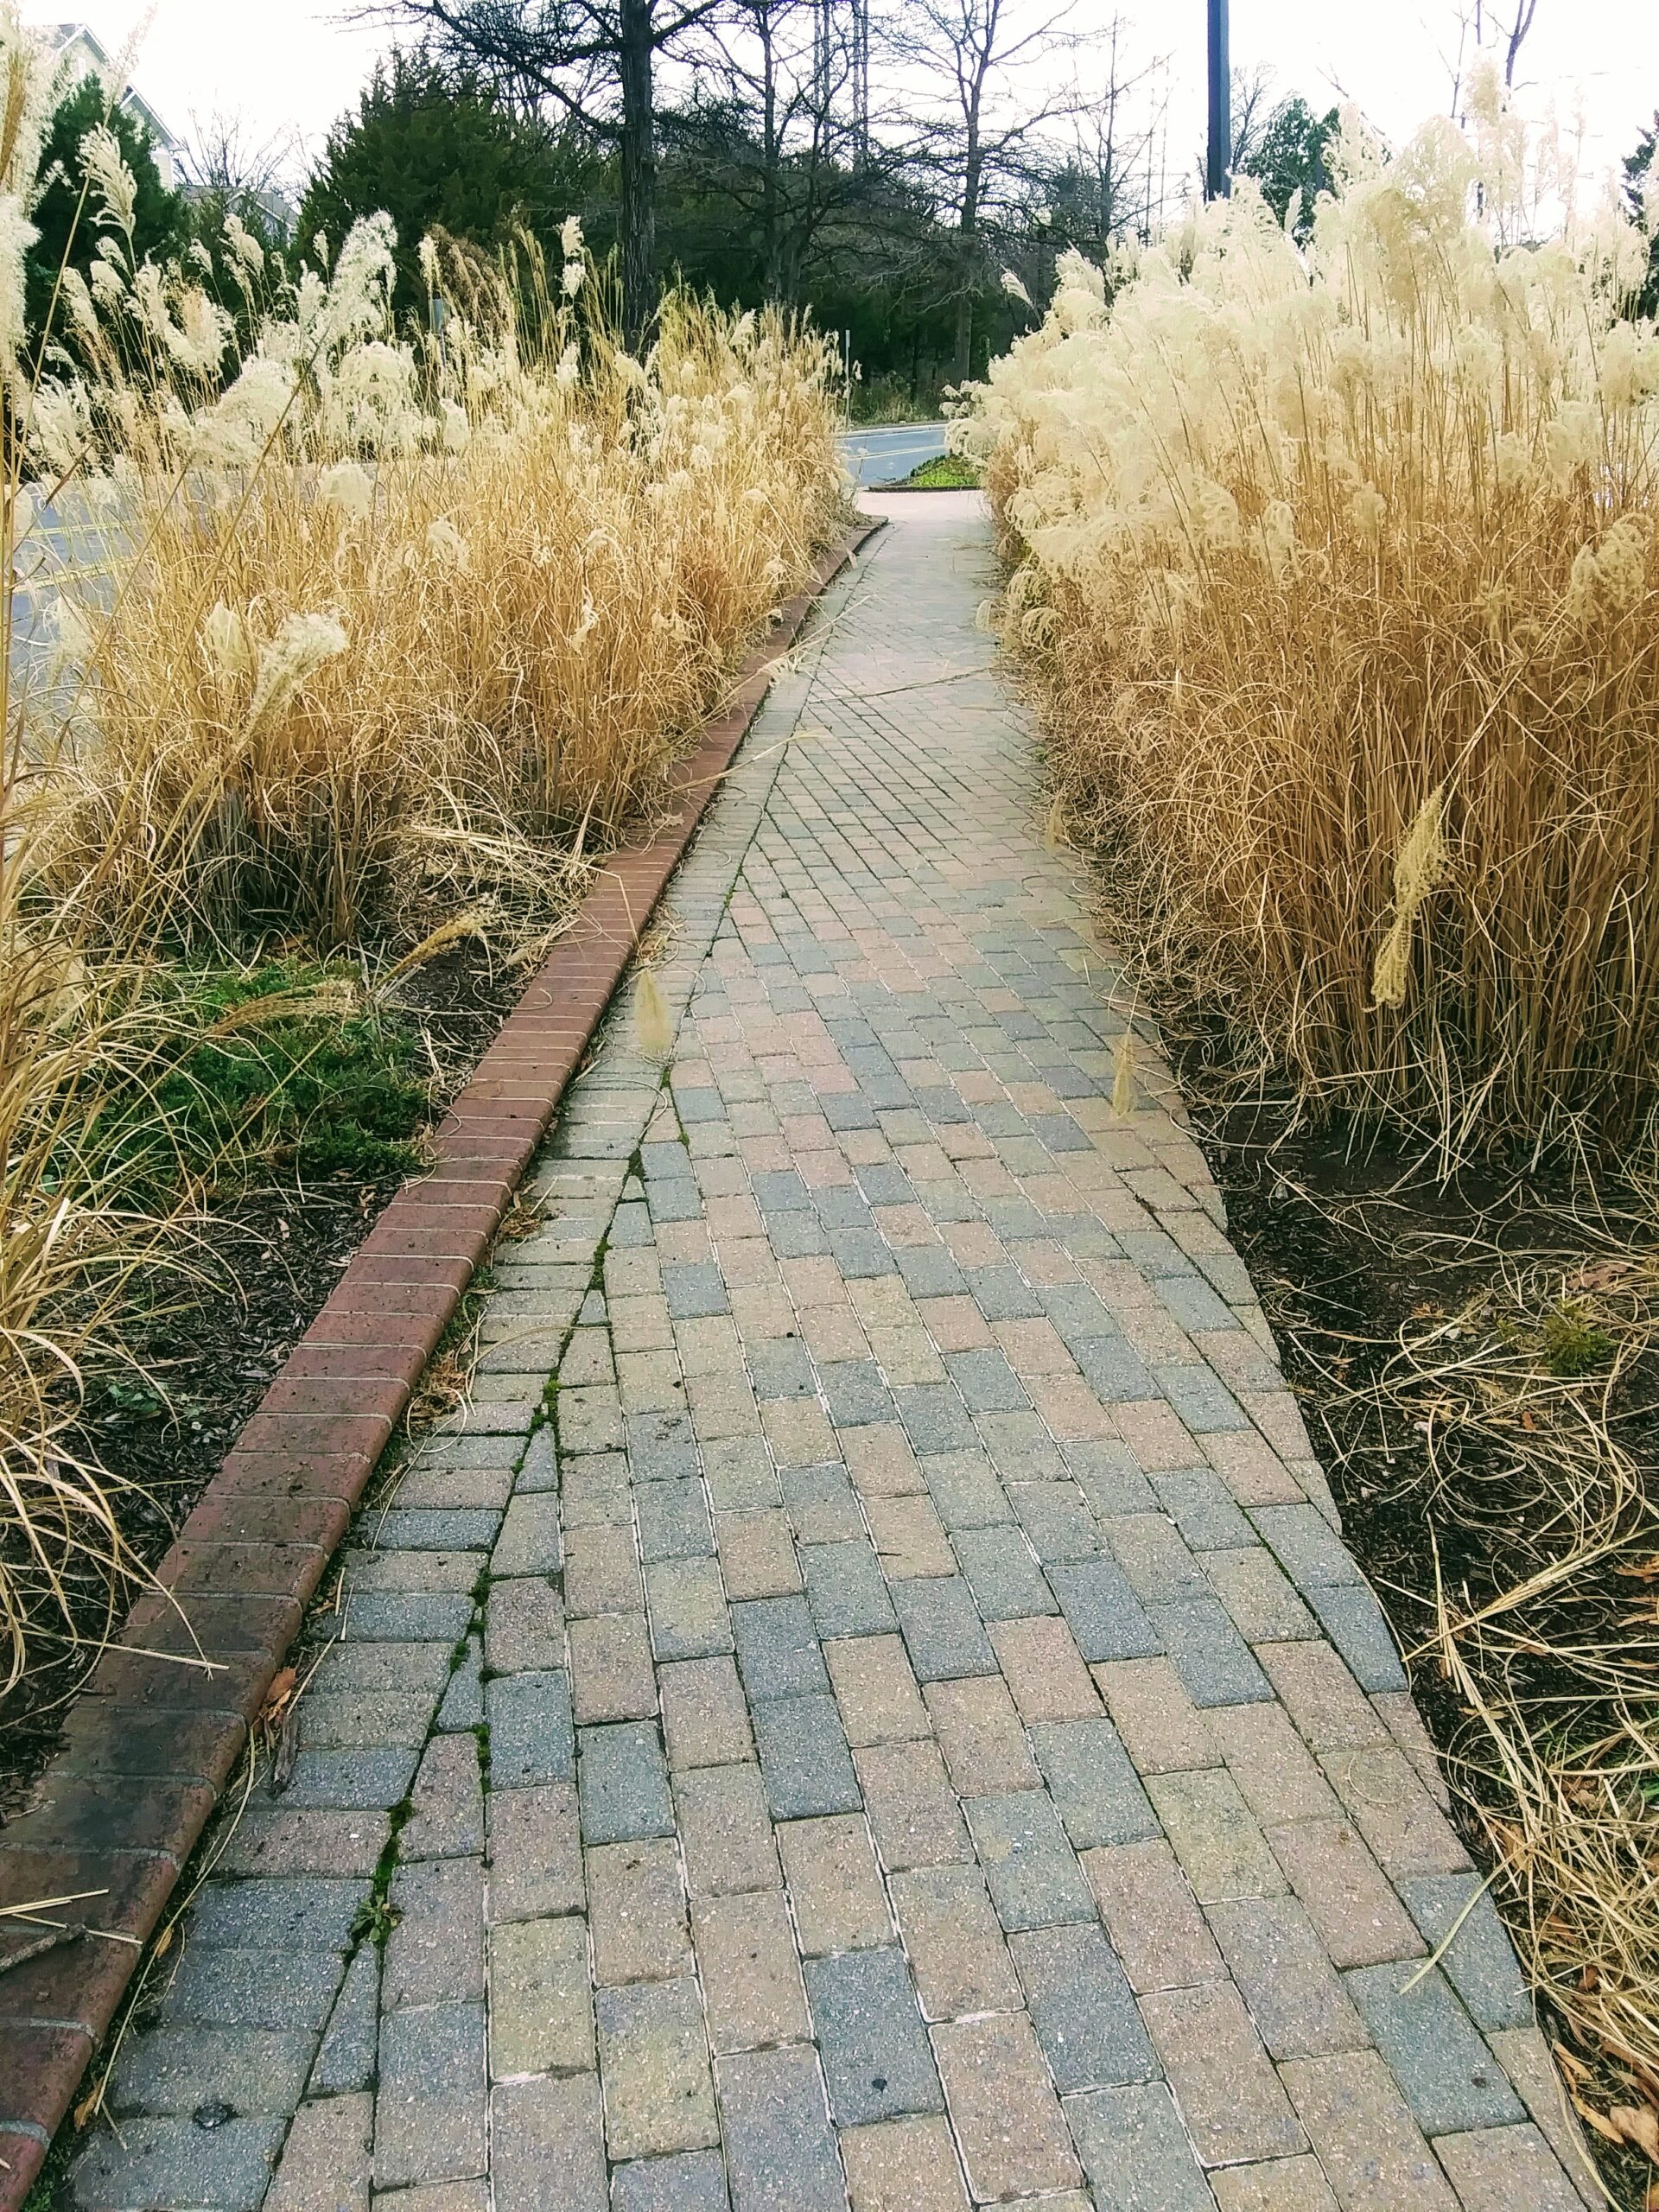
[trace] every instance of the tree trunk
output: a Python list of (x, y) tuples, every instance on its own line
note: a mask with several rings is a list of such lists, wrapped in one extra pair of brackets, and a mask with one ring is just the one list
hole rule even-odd
[(766, 299), (775, 303), (785, 296), (779, 197), (781, 152), (777, 121), (777, 70), (769, 16), (759, 24), (763, 62), (762, 156), (763, 162), (762, 233), (763, 288)]
[(656, 151), (654, 137), (652, 0), (621, 0), (619, 64), (621, 97), (620, 166), (620, 232), (625, 344), (635, 353), (643, 352), (658, 303), (656, 238)]
[(971, 371), (975, 294), (980, 276), (977, 213), (983, 179), (980, 130), (981, 101), (988, 57), (980, 63), (964, 111), (964, 159), (962, 195), (957, 221), (959, 265), (955, 331), (955, 381), (959, 386), (969, 380)]
[(954, 344), (954, 381), (958, 385), (965, 384), (971, 377), (971, 365), (974, 302), (968, 253), (964, 253), (962, 283), (956, 306)]

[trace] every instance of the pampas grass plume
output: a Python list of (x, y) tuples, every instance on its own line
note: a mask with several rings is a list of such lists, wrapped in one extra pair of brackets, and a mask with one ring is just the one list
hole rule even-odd
[(1442, 828), (1444, 786), (1438, 786), (1425, 798), (1401, 847), (1395, 865), (1395, 917), (1375, 963), (1372, 985), (1373, 1004), (1397, 1008), (1403, 1003), (1408, 979), (1413, 926), (1423, 901), (1445, 879), (1448, 861)]

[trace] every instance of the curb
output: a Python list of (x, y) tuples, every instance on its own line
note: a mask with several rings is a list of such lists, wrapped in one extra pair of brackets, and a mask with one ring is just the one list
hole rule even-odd
[[(671, 770), (672, 815), (657, 836), (614, 855), (434, 1134), (435, 1166), (389, 1202), (215, 1473), (156, 1573), (188, 1611), (189, 1627), (156, 1592), (143, 1595), (87, 1679), (43, 1778), (48, 1800), (0, 1831), (0, 2212), (17, 2212), (246, 1740), (250, 1728), (359, 1497), (543, 1136), (656, 905), (767, 691), (777, 654), (798, 636), (816, 599), (880, 524), (868, 520), (824, 555), (770, 634), (741, 663), (730, 701)], [(79, 1940), (7, 1969), (41, 1934), (41, 1923), (5, 1916), (30, 1903), (84, 1930)]]

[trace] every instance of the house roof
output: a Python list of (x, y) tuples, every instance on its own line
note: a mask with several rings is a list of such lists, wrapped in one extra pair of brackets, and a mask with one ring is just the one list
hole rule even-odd
[[(55, 51), (60, 54), (79, 44), (99, 71), (108, 73), (114, 66), (104, 45), (86, 25), (74, 22), (60, 22), (47, 28)], [(141, 117), (156, 143), (170, 154), (179, 151), (181, 143), (156, 111), (130, 84), (122, 93), (122, 104)]]

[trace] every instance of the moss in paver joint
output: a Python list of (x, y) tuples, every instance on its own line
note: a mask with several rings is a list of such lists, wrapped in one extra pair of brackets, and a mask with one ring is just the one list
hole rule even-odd
[(58, 2212), (71, 2165), (83, 2142), (67, 2122), (59, 2131), (48, 2150), (44, 2164), (24, 2202), (23, 2212)]
[(390, 1899), (391, 1886), (399, 1861), (401, 1833), (413, 1815), (413, 1797), (407, 1796), (390, 1811), (388, 1836), (378, 1859), (369, 1894), (359, 1908), (350, 1931), (354, 1944), (370, 1940), (381, 1953), (399, 1916)]

